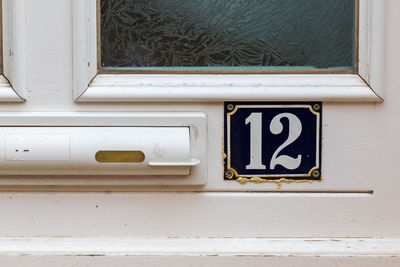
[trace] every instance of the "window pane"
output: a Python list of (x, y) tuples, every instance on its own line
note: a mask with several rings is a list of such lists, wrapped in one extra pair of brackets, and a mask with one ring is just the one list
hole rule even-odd
[(267, 70), (308, 70), (319, 69), (350, 70), (354, 68), (355, 26), (355, 0), (101, 0), (101, 66), (106, 69), (195, 69), (218, 70), (222, 69)]

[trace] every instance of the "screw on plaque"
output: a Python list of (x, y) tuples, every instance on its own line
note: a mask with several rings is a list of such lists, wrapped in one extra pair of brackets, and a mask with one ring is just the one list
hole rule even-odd
[(228, 179), (232, 179), (234, 176), (234, 172), (229, 170), (225, 172), (225, 177)]
[(235, 107), (236, 106), (232, 104), (228, 104), (226, 108), (227, 108), (228, 111), (233, 111)]
[(315, 178), (319, 178), (321, 175), (320, 171), (319, 170), (315, 170), (312, 172), (312, 176)]
[(319, 111), (321, 107), (320, 104), (315, 104), (314, 103), (313, 108), (315, 111)]

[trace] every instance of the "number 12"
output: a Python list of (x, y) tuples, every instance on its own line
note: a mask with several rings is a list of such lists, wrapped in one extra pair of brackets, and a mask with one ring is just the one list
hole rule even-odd
[[(298, 117), (291, 113), (282, 113), (275, 116), (272, 120), (269, 127), (272, 134), (277, 135), (283, 132), (283, 125), (281, 122), (281, 118), (287, 118), (289, 121), (289, 134), (287, 140), (280, 146), (274, 152), (271, 159), (269, 169), (274, 170), (277, 165), (280, 165), (287, 169), (292, 170), (297, 169), (301, 163), (302, 155), (298, 155), (296, 159), (287, 155), (278, 155), (282, 150), (298, 139), (302, 131), (302, 124)], [(252, 113), (246, 120), (246, 125), (250, 123), (250, 164), (245, 166), (247, 170), (265, 170), (266, 166), (262, 164), (262, 113)]]

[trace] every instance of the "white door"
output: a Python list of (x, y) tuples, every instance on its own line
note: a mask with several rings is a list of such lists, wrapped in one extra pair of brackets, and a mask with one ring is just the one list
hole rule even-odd
[[(11, 162), (7, 160), (11, 152), (0, 152), (2, 163), (0, 185), (0, 205), (3, 215), (0, 221), (0, 261), (2, 266), (30, 265), (35, 266), (315, 266), (398, 266), (400, 251), (399, 226), (400, 218), (398, 185), (399, 118), (400, 82), (398, 78), (400, 37), (398, 33), (400, 3), (395, 0), (359, 0), (359, 67), (355, 73), (289, 74), (121, 74), (97, 73), (96, 0), (3, 0), (3, 77), (0, 95), (0, 137), (12, 144), (38, 144), (40, 159), (15, 155)], [(224, 179), (224, 101), (274, 101), (323, 101), (321, 164), (322, 181), (280, 181), (256, 183), (246, 180), (241, 183)], [(126, 137), (139, 133), (147, 137), (137, 141), (151, 161), (138, 152), (128, 159), (162, 168), (150, 174), (148, 165), (126, 172), (124, 168), (94, 167), (85, 161), (85, 155), (98, 143), (123, 145)], [(155, 141), (168, 150), (147, 150)], [(110, 160), (107, 153), (96, 158), (105, 161)]]

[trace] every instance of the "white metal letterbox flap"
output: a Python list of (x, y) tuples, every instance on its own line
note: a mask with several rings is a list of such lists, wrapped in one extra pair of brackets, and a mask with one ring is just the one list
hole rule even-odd
[[(0, 184), (20, 183), (27, 185), (75, 185), (79, 186), (94, 185), (113, 185), (134, 186), (148, 185), (159, 186), (180, 185), (184, 186), (203, 185), (207, 180), (207, 116), (201, 112), (108, 112), (40, 113), (8, 112), (0, 114)], [(14, 178), (21, 175), (20, 179)]]
[(190, 143), (190, 132), (188, 127), (4, 127), (0, 136), (5, 140), (5, 149), (3, 149), (1, 174), (64, 174), (68, 175), (83, 174), (89, 175), (96, 174), (123, 175), (189, 175), (191, 167), (199, 164), (198, 160), (191, 158)]

